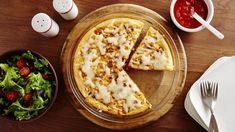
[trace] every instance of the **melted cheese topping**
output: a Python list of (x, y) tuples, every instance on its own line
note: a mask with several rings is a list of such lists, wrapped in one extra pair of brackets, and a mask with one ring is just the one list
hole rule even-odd
[(147, 34), (144, 38), (134, 54), (133, 55), (130, 61), (129, 66), (136, 69), (151, 70), (173, 70), (173, 62), (169, 47), (168, 46), (162, 35), (159, 32), (152, 28), (150, 28), (147, 33)]
[[(86, 87), (86, 93), (88, 93), (88, 96), (97, 100), (113, 111), (116, 110), (117, 114), (124, 115), (136, 109), (143, 107), (143, 105), (147, 105), (145, 109), (151, 107), (147, 102), (143, 95), (140, 91), (136, 84), (132, 81), (128, 75), (122, 68), (127, 60), (132, 49), (143, 27), (143, 23), (139, 21), (130, 19), (124, 19), (122, 20), (112, 20), (112, 22), (107, 25), (103, 26), (97, 26), (89, 36), (89, 37), (85, 42), (82, 47), (80, 53), (82, 60), (83, 61), (79, 62), (80, 75), (84, 82), (83, 82)], [(141, 96), (142, 98), (138, 97)]]

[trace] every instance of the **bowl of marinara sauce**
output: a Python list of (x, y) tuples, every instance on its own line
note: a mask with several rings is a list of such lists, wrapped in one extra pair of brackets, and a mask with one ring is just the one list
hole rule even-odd
[(192, 14), (195, 12), (205, 20), (209, 23), (210, 23), (213, 17), (214, 13), (214, 8), (213, 4), (211, 0), (172, 0), (170, 8), (170, 12), (171, 18), (175, 25), (182, 30), (188, 32), (196, 32), (200, 31), (205, 28), (205, 27), (200, 24), (197, 20), (193, 18)]

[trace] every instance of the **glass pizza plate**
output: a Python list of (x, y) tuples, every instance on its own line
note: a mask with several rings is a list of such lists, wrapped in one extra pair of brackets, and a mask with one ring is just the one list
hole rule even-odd
[[(107, 128), (116, 129), (129, 129), (139, 127), (147, 124), (158, 119), (169, 111), (172, 107), (174, 103), (175, 98), (180, 94), (183, 88), (186, 77), (187, 65), (185, 52), (181, 41), (179, 37), (168, 24), (166, 20), (158, 14), (151, 10), (141, 6), (130, 4), (115, 4), (113, 5), (105, 6), (94, 11), (90, 13), (80, 20), (77, 24), (72, 30), (66, 40), (61, 54), (62, 70), (67, 92), (71, 99), (72, 104), (81, 114), (91, 121), (99, 125)], [(163, 34), (170, 48), (173, 58), (174, 65), (175, 67), (174, 71), (147, 71), (135, 70), (131, 69), (127, 71), (131, 78), (139, 87), (144, 94), (148, 101), (152, 104), (152, 108), (143, 113), (131, 116), (119, 117), (102, 112), (99, 112), (98, 110), (86, 103), (76, 84), (73, 73), (73, 64), (74, 54), (79, 42), (84, 35), (92, 28), (98, 24), (106, 20), (116, 18), (123, 18), (123, 17), (136, 19), (146, 23), (141, 36), (139, 36), (143, 38), (147, 30), (150, 26), (158, 30), (162, 34)]]

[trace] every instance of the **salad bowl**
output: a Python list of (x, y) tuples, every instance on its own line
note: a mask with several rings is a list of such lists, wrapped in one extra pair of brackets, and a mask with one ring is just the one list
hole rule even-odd
[(44, 115), (51, 107), (55, 101), (57, 95), (58, 89), (58, 81), (56, 73), (53, 67), (47, 59), (38, 53), (36, 52), (24, 49), (8, 51), (0, 55), (0, 109), (1, 117), (15, 121), (30, 122), (36, 120)]

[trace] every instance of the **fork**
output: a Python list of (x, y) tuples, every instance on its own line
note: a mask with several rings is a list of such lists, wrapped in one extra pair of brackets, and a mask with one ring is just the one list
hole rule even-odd
[(217, 100), (218, 92), (218, 83), (216, 82), (207, 82), (209, 81), (201, 83), (200, 82), (201, 96), (203, 101), (205, 105), (209, 108), (211, 113), (211, 117), (210, 121), (209, 130), (207, 131), (212, 132), (214, 131), (217, 132), (219, 131), (218, 128), (216, 120), (214, 115), (214, 111), (213, 110)]

